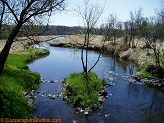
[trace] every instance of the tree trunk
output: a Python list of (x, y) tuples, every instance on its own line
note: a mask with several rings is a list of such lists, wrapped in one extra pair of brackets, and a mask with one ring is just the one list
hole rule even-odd
[(9, 36), (9, 38), (8, 38), (6, 43), (0, 54), (0, 75), (1, 75), (4, 68), (5, 63), (9, 54), (10, 49), (12, 44), (14, 40), (14, 39), (19, 31), (19, 29), (20, 29), (22, 24), (20, 23), (18, 23), (12, 31)]
[(116, 45), (116, 35), (115, 34), (113, 35), (114, 45)]

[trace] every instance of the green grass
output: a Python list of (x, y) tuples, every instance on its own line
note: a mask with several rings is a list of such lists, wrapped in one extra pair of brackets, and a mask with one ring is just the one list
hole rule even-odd
[(98, 102), (99, 95), (99, 91), (103, 90), (104, 88), (105, 82), (104, 80), (99, 78), (94, 72), (89, 72), (88, 75), (88, 80), (86, 80), (86, 78), (85, 73), (73, 73), (68, 76), (65, 80), (65, 82), (66, 88), (64, 93), (64, 97), (68, 97), (66, 98), (65, 98), (68, 103), (76, 107), (79, 106), (85, 108), (89, 107), (92, 108), (93, 108), (94, 104), (99, 105), (99, 100)]
[[(138, 77), (142, 79), (142, 78), (146, 78), (150, 79), (159, 78), (156, 76), (160, 73), (162, 76), (163, 73), (162, 72), (157, 73), (155, 72), (159, 72), (155, 69), (157, 69), (157, 67), (155, 68), (151, 68), (151, 64), (146, 63), (143, 64), (137, 68), (137, 71), (140, 73)], [(162, 63), (161, 66), (164, 71), (164, 66)], [(152, 73), (150, 69), (153, 69), (153, 71)], [(154, 67), (155, 65), (152, 64)]]
[(73, 48), (77, 48), (77, 46), (73, 44), (69, 43), (68, 44), (64, 44), (64, 47)]
[(28, 105), (27, 101), (25, 98), (25, 97), (24, 93), (36, 88), (38, 86), (40, 77), (39, 73), (29, 71), (27, 65), (26, 66), (27, 61), (32, 61), (43, 53), (45, 56), (45, 52), (49, 52), (44, 49), (38, 49), (34, 48), (36, 49), (32, 49), (21, 51), (16, 54), (9, 54), (8, 58), (6, 62), (4, 70), (1, 76), (0, 77), (0, 117), (5, 118), (26, 118), (31, 117), (30, 110), (31, 112), (32, 107)]
[(147, 72), (143, 70), (138, 72), (140, 72), (139, 78), (143, 79), (144, 78), (149, 78), (150, 79), (155, 77), (149, 72)]

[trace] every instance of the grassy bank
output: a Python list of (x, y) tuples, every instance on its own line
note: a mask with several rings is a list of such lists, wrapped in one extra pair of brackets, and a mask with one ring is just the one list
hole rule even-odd
[(68, 76), (65, 80), (65, 84), (66, 88), (64, 92), (64, 99), (75, 108), (80, 107), (84, 109), (89, 107), (90, 109), (94, 109), (94, 108), (99, 106), (100, 102), (99, 101), (99, 92), (103, 90), (104, 90), (105, 82), (104, 80), (99, 78), (94, 72), (89, 72), (88, 75), (88, 80), (86, 80), (86, 78), (85, 73), (73, 73)]
[(28, 99), (24, 97), (33, 89), (36, 89), (37, 85), (38, 87), (40, 77), (39, 73), (31, 72), (26, 64), (26, 63), (35, 59), (39, 57), (44, 56), (50, 52), (44, 49), (38, 49), (34, 48), (36, 49), (32, 49), (21, 51), (15, 54), (9, 54), (4, 70), (1, 76), (0, 77), (0, 117), (3, 118), (26, 118), (31, 117), (31, 116), (30, 112), (32, 108), (33, 107), (28, 104)]

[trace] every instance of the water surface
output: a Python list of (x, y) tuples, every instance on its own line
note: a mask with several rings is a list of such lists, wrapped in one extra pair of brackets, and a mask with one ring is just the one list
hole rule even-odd
[[(64, 102), (60, 96), (62, 87), (62, 80), (66, 77), (73, 72), (81, 72), (82, 68), (80, 56), (80, 50), (76, 51), (74, 49), (64, 48), (52, 47), (47, 44), (43, 44), (50, 50), (50, 55), (44, 58), (35, 61), (29, 65), (30, 70), (40, 73), (43, 79), (51, 81), (55, 81), (54, 83), (46, 82), (42, 82), (39, 87), (36, 91), (36, 95), (35, 104), (36, 105), (35, 112), (37, 118), (58, 118), (62, 119), (62, 123), (72, 123), (73, 121), (77, 121), (77, 123), (164, 123), (164, 93), (160, 92), (156, 89), (148, 88), (145, 84), (135, 81), (131, 76), (135, 71), (136, 73), (136, 68), (122, 61), (106, 56), (102, 56), (96, 67), (93, 69), (100, 77), (105, 78), (107, 82), (111, 82), (115, 84), (115, 86), (111, 86), (105, 89), (108, 93), (108, 96), (101, 106), (100, 110), (95, 111), (86, 116), (82, 113), (76, 112), (73, 108), (69, 106)], [(99, 54), (93, 51), (89, 51), (89, 62), (90, 68), (93, 64), (95, 60), (96, 61)], [(50, 99), (47, 94), (60, 95), (55, 99)]]

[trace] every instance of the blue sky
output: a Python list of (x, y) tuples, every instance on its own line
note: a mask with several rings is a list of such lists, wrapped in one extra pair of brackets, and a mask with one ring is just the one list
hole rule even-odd
[[(161, 5), (161, 0), (90, 0), (90, 3), (97, 3), (100, 5), (105, 6), (105, 11), (104, 11), (99, 23), (101, 24), (102, 23), (107, 19), (108, 15), (112, 13), (116, 13), (121, 21), (125, 21), (129, 19), (129, 12), (132, 11), (138, 10), (139, 7), (142, 7), (143, 9), (143, 16), (146, 17), (153, 16), (155, 15), (155, 11), (154, 10), (158, 8), (159, 9)], [(67, 0), (67, 4), (66, 11), (59, 12), (55, 14), (53, 14), (49, 22), (50, 25), (58, 25), (75, 26), (82, 25), (82, 19), (76, 16), (75, 15), (72, 10), (74, 7), (74, 9), (78, 7), (76, 6), (83, 5), (83, 0)]]

